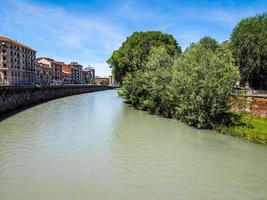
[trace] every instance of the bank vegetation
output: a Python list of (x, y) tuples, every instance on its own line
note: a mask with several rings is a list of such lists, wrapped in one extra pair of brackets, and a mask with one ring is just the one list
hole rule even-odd
[[(148, 111), (153, 114), (161, 115), (170, 118), (175, 118), (197, 128), (202, 128), (215, 129), (222, 133), (245, 138), (260, 143), (267, 143), (267, 120), (259, 117), (244, 113), (236, 113), (230, 112), (230, 96), (237, 95), (233, 90), (237, 81), (245, 82), (249, 81), (254, 86), (262, 89), (266, 87), (267, 59), (266, 53), (267, 43), (267, 28), (265, 29), (267, 21), (267, 13), (251, 18), (245, 19), (240, 22), (233, 31), (231, 38), (230, 44), (226, 43), (220, 44), (213, 38), (205, 36), (197, 42), (192, 44), (182, 52), (181, 48), (172, 35), (155, 31), (141, 32), (136, 32), (126, 39), (126, 40), (119, 49), (114, 51), (108, 62), (112, 69), (116, 81), (121, 87), (119, 94), (125, 98), (133, 107)], [(254, 45), (257, 50), (251, 50), (246, 45), (250, 43), (260, 42), (259, 47)], [(257, 76), (257, 73), (264, 74), (264, 76)], [(251, 37), (257, 38), (261, 40), (250, 39)], [(245, 36), (246, 42), (242, 41)], [(265, 36), (261, 33), (265, 31)]]

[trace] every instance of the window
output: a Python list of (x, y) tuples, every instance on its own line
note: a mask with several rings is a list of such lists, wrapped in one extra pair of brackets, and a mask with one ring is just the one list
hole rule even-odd
[(3, 56), (3, 60), (6, 60), (6, 58), (7, 57)]

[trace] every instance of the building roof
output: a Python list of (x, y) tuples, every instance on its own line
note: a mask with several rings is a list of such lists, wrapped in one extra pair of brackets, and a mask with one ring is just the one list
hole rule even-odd
[(7, 42), (12, 43), (23, 48), (25, 48), (29, 50), (35, 51), (35, 50), (19, 42), (15, 40), (13, 40), (3, 36), (0, 36), (0, 41), (3, 42)]
[(86, 68), (85, 66), (84, 71), (88, 71), (93, 70), (95, 69), (90, 66), (87, 67)]
[(35, 59), (38, 61), (44, 59), (49, 61), (53, 61), (55, 60), (47, 57), (39, 57)]
[(83, 68), (83, 66), (77, 62), (71, 62), (69, 65), (74, 67)]

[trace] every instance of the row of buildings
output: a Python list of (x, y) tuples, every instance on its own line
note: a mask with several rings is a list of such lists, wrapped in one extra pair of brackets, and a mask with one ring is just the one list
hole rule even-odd
[[(36, 58), (36, 51), (33, 49), (15, 40), (0, 36), (0, 85), (17, 85), (40, 84), (78, 84), (93, 83), (102, 84), (104, 83), (109, 84), (113, 84), (112, 77), (107, 78), (95, 77), (95, 70), (90, 66), (83, 68), (83, 66), (77, 62), (72, 62), (68, 64), (50, 58), (44, 57)], [(106, 82), (102, 82), (102, 78), (106, 80)]]

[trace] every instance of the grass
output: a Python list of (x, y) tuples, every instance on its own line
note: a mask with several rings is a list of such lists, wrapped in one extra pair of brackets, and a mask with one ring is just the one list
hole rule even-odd
[(232, 119), (230, 124), (226, 125), (221, 125), (216, 128), (219, 132), (223, 134), (230, 135), (246, 139), (250, 141), (257, 142), (255, 143), (267, 144), (267, 118), (261, 117), (246, 113), (233, 113)]

